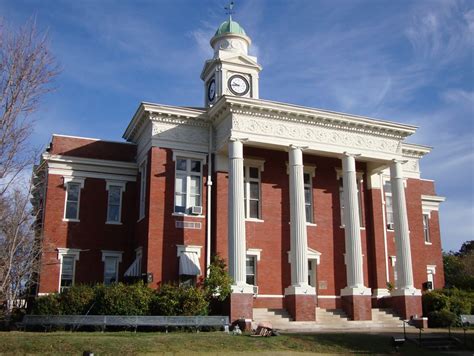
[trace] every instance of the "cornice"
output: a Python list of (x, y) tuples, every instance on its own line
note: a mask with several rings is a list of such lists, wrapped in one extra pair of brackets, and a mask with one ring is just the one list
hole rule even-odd
[(328, 111), (289, 104), (259, 99), (245, 98), (227, 96), (223, 96), (209, 111), (209, 115), (215, 123), (219, 122), (226, 111), (237, 114), (266, 118), (290, 122), (344, 130), (371, 134), (384, 137), (394, 138), (400, 140), (412, 135), (417, 130), (416, 126), (403, 124), (354, 115)]
[(415, 158), (419, 159), (420, 158), (431, 152), (432, 148), (433, 147), (421, 145), (409, 143), (402, 143), (402, 153), (404, 157), (408, 157)]
[(173, 106), (141, 102), (131, 121), (124, 132), (123, 137), (128, 141), (133, 140), (136, 134), (148, 119), (152, 121), (158, 121), (179, 124), (185, 124), (193, 126), (206, 127), (210, 124), (208, 122), (207, 109)]

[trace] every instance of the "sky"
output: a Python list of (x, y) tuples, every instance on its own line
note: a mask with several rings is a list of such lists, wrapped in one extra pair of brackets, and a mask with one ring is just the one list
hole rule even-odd
[[(415, 135), (408, 138), (408, 142), (432, 146), (434, 150), (421, 161), (422, 178), (435, 179), (437, 194), (447, 198), (440, 211), (443, 250), (458, 250), (463, 242), (474, 238), (474, 1), (441, 0), (367, 0), (236, 0), (233, 18), (240, 23), (252, 39), (251, 54), (257, 56), (263, 70), (260, 74), (260, 98), (416, 125), (420, 127)], [(34, 16), (39, 29), (48, 32), (51, 49), (63, 70), (54, 83), (56, 90), (45, 97), (35, 117), (38, 121), (31, 138), (31, 145), (39, 148), (47, 145), (53, 133), (119, 140), (140, 102), (145, 101), (172, 105), (203, 106), (203, 84), (199, 77), (205, 60), (213, 56), (209, 41), (219, 25), (227, 18), (224, 8), (229, 2), (222, 0), (156, 0), (152, 1), (98, 0), (0, 0), (0, 16), (14, 29)]]

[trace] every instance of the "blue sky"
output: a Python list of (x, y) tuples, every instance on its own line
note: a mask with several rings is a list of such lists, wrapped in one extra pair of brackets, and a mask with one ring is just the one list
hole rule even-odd
[[(435, 147), (433, 152), (423, 159), (421, 165), (422, 177), (436, 180), (437, 193), (448, 198), (441, 208), (441, 223), (443, 248), (457, 250), (463, 242), (474, 238), (474, 143), (473, 139), (474, 99), (474, 5), (473, 1), (338, 0), (324, 1), (242, 0), (236, 2), (234, 19), (242, 25), (253, 41), (252, 51), (264, 68), (260, 77), (260, 94), (261, 98), (418, 125), (421, 129), (408, 141)], [(48, 143), (51, 133), (58, 133), (119, 140), (132, 115), (141, 101), (190, 106), (203, 106), (203, 87), (199, 75), (205, 60), (213, 55), (208, 41), (226, 16), (223, 9), (227, 2), (223, 0), (88, 1), (0, 0), (0, 14), (11, 26), (18, 26), (35, 14), (39, 28), (50, 31), (51, 48), (64, 70), (56, 82), (57, 90), (46, 97), (36, 117), (39, 121), (32, 136), (32, 145), (43, 146)]]

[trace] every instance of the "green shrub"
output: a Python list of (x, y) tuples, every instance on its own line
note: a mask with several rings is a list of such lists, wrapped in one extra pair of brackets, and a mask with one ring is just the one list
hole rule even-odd
[(449, 297), (445, 295), (442, 291), (436, 291), (431, 291), (427, 293), (423, 294), (422, 298), (423, 314), (427, 315), (432, 312), (436, 311), (445, 310), (449, 309)]
[(179, 308), (179, 289), (175, 285), (171, 284), (162, 284), (154, 295), (152, 299), (150, 308), (152, 315), (161, 315), (165, 316), (178, 315), (177, 312)]
[(204, 287), (206, 294), (206, 298), (210, 301), (215, 300), (223, 302), (230, 294), (231, 290), (232, 279), (227, 272), (226, 268), (226, 264), (224, 260), (219, 255), (215, 255), (212, 259), (211, 265), (209, 267), (209, 272), (208, 276), (204, 279)]
[(447, 327), (451, 326), (456, 322), (457, 318), (456, 314), (448, 310), (441, 310), (439, 311), (433, 311), (428, 314), (428, 319), (429, 327)]
[(180, 289), (180, 308), (178, 311), (179, 315), (187, 316), (202, 315), (207, 315), (208, 311), (209, 302), (206, 297), (205, 291), (199, 288), (193, 287), (185, 287)]
[(92, 311), (94, 314), (103, 315), (149, 315), (149, 307), (152, 297), (153, 291), (141, 282), (131, 285), (126, 285), (121, 283), (113, 284), (109, 286), (99, 285), (95, 285), (95, 304)]
[(207, 300), (205, 291), (201, 288), (188, 286), (186, 287), (181, 287), (174, 284), (162, 284), (153, 297), (150, 308), (153, 315), (160, 315), (169, 316), (176, 315), (183, 316), (206, 315), (208, 311), (209, 301)]
[(95, 301), (95, 296), (94, 287), (87, 285), (77, 285), (68, 289), (59, 295), (59, 302), (61, 306), (62, 314), (67, 315), (85, 315), (89, 313)]
[(43, 296), (37, 297), (34, 302), (32, 309), (32, 314), (37, 315), (60, 315), (62, 310), (61, 309), (61, 305), (59, 299), (59, 294), (50, 294)]

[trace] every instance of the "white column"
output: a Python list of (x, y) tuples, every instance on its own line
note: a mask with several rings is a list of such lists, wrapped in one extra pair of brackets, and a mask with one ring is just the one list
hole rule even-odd
[(304, 181), (304, 170), (303, 163), (302, 148), (291, 145), (289, 149), (289, 172), (290, 194), (290, 207), (291, 249), (290, 253), (291, 271), (291, 286), (285, 290), (285, 294), (315, 294), (315, 288), (308, 285), (307, 233), (305, 210)]
[(370, 289), (364, 287), (362, 250), (360, 231), (360, 221), (356, 174), (355, 155), (345, 152), (342, 158), (343, 178), (344, 219), (345, 241), (345, 255), (347, 279), (347, 286), (341, 292), (342, 295), (370, 295)]
[(407, 212), (404, 186), (403, 181), (403, 176), (402, 161), (398, 160), (393, 160), (390, 166), (391, 183), (393, 207), (394, 221), (395, 239), (397, 255), (397, 261), (396, 265), (397, 271), (397, 286), (394, 295), (420, 295), (421, 291), (414, 288), (411, 251)]
[(231, 139), (228, 146), (229, 154), (229, 175), (228, 198), (228, 239), (229, 261), (229, 272), (234, 281), (233, 292), (248, 292), (252, 293), (252, 288), (246, 284), (246, 244), (245, 221), (244, 198), (243, 154), (243, 144), (241, 140), (235, 139)]

